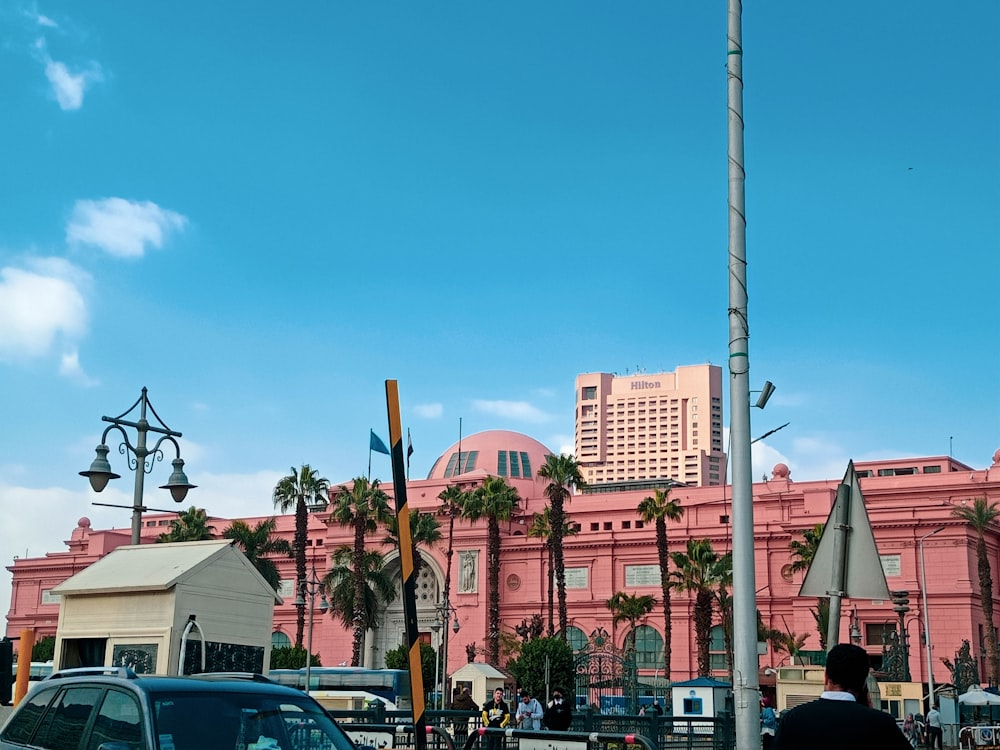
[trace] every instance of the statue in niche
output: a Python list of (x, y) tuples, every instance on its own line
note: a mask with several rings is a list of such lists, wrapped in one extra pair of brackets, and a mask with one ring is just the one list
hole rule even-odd
[(477, 552), (473, 550), (461, 551), (460, 563), (459, 593), (475, 593), (477, 590)]

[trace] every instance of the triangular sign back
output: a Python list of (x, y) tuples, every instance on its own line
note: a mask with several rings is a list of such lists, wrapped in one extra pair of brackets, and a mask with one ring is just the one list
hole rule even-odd
[[(849, 515), (844, 579), (841, 595), (846, 597), (879, 600), (889, 600), (889, 591), (865, 506), (857, 474), (851, 460), (842, 483), (849, 487)], [(834, 569), (836, 537), (835, 526), (840, 515), (841, 493), (838, 494), (811, 564), (799, 592), (799, 596), (827, 597), (837, 594), (837, 573)]]

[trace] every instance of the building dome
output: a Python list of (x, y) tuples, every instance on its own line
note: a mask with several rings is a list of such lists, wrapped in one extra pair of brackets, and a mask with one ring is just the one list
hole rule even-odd
[(427, 479), (449, 479), (455, 476), (472, 472), (515, 479), (533, 479), (538, 469), (545, 461), (545, 456), (555, 453), (535, 439), (521, 433), (502, 430), (493, 430), (473, 434), (461, 440), (461, 465), (459, 465), (459, 443), (455, 443), (436, 460), (428, 475)]

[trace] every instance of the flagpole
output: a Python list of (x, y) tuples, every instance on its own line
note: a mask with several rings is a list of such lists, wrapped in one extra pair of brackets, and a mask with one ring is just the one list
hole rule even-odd
[(368, 464), (368, 469), (367, 478), (370, 484), (371, 472), (371, 460), (372, 454), (371, 441), (370, 437), (369, 457)]

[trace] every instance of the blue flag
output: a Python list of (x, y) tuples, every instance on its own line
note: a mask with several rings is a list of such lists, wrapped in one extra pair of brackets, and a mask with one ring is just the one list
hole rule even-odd
[(378, 452), (386, 455), (390, 455), (390, 452), (382, 440), (375, 434), (373, 430), (370, 430), (370, 450)]

